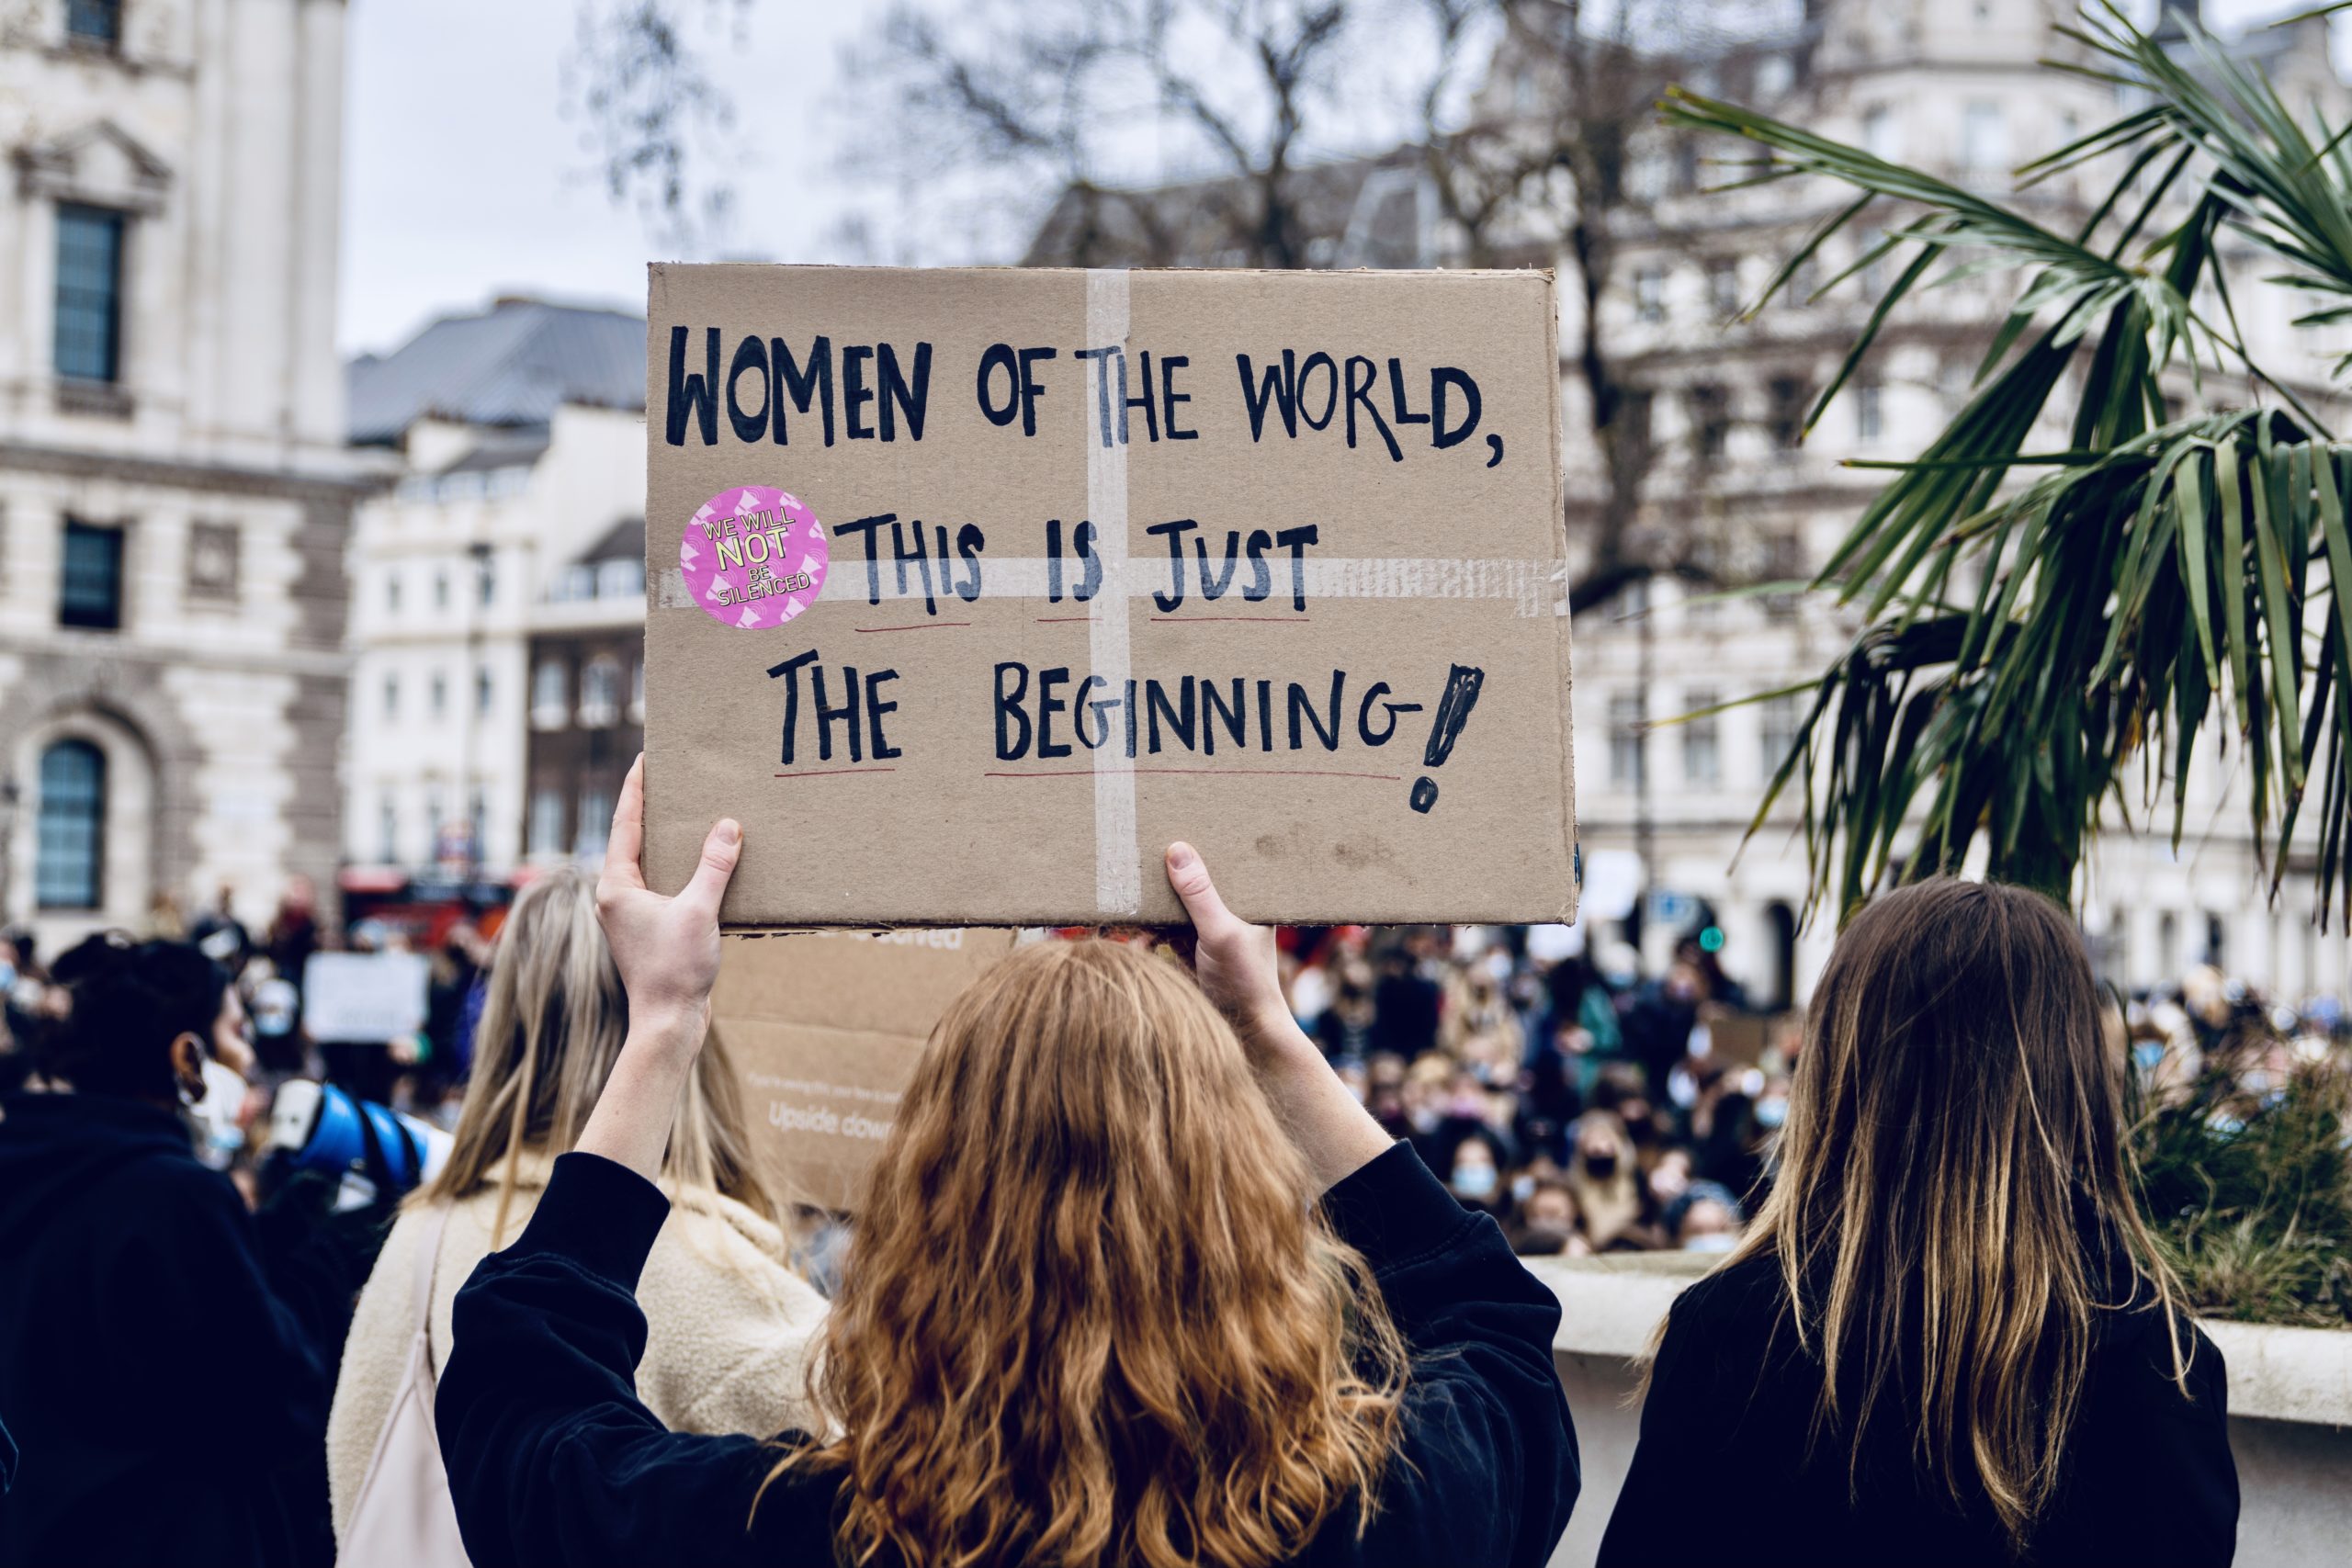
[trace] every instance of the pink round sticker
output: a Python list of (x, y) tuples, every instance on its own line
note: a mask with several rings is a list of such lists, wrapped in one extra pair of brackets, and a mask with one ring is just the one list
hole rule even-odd
[(777, 626), (796, 617), (820, 596), (828, 572), (831, 546), (817, 517), (797, 497), (774, 487), (754, 485), (723, 491), (699, 508), (681, 537), (680, 566), (686, 589), (700, 609), (729, 626), (749, 629)]

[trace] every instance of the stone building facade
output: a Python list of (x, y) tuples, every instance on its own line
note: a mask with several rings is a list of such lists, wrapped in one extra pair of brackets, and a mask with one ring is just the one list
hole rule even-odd
[(355, 886), (451, 877), (493, 883), (509, 878), (526, 862), (526, 800), (544, 695), (532, 644), (550, 613), (561, 624), (585, 611), (642, 624), (642, 548), (602, 571), (591, 558), (617, 527), (642, 541), (645, 326), (636, 315), (515, 298), (442, 318), (393, 353), (349, 367), (351, 438), (399, 462), (399, 485), (361, 505), (352, 557), (355, 710), (345, 838)]
[(335, 333), (345, 9), (341, 0), (31, 0), (0, 10), (0, 145), (9, 160), (0, 200), (0, 910), (40, 937), (44, 953), (97, 925), (141, 926), (166, 902), (187, 914), (222, 900), (251, 926), (265, 923), (294, 878), (307, 878), (331, 907), (342, 838), (339, 769), (346, 696), (345, 550), (355, 501), (373, 480), (345, 446)]
[[(1849, 192), (1795, 182), (1730, 195), (1707, 190), (1739, 173), (1647, 115), (1645, 92), (1624, 151), (1623, 202), (1607, 218), (1612, 257), (1597, 304), (1597, 330), (1646, 456), (1627, 536), (1645, 569), (1577, 614), (1574, 634), (1576, 750), (1586, 940), (1601, 948), (1634, 941), (1650, 974), (1694, 925), (1718, 928), (1723, 965), (1765, 1005), (1802, 1002), (1827, 953), (1831, 921), (1804, 922), (1807, 883), (1795, 809), (1787, 802), (1751, 840), (1747, 831), (1802, 716), (1797, 697), (1756, 703), (1682, 724), (1679, 716), (1815, 680), (1846, 648), (1858, 624), (1815, 595), (1776, 594), (1724, 600), (1719, 589), (1807, 578), (1829, 557), (1881, 481), (1847, 463), (1917, 454), (1962, 404), (1991, 333), (2019, 285), (2015, 276), (1984, 276), (1916, 295), (1892, 315), (1875, 350), (1808, 436), (1802, 418), (1873, 310), (1892, 269), (1872, 265), (1839, 282), (1872, 228), (1834, 240), (1804, 279), (1749, 321), (1736, 320), (1815, 224), (1851, 199)], [(1669, 62), (1626, 62), (1953, 181), (2028, 204), (2055, 224), (2080, 220), (2102, 188), (2097, 168), (2013, 196), (2012, 170), (2121, 113), (2115, 89), (2041, 64), (2076, 49), (2052, 32), (2074, 10), (2061, 0), (1790, 0), (1738, 9), (1736, 29), (1698, 6)], [(2106, 975), (2127, 987), (2162, 983), (2207, 957), (2289, 996), (2352, 986), (2346, 942), (2314, 927), (2307, 867), (2269, 905), (2228, 759), (2199, 759), (2183, 844), (2115, 825), (2088, 857), (2075, 902)], [(1611, 490), (1574, 351), (1587, 325), (1557, 186), (1542, 186), (1484, 238), (1489, 255), (1559, 269), (1570, 578), (1588, 575)], [(1317, 176), (1329, 265), (1458, 265), (1466, 250), (1431, 191), (1407, 198), (1415, 160), (1391, 155), (1339, 166)], [(1471, 111), (1487, 126), (1552, 115), (1566, 88), (1558, 31), (1592, 8), (1524, 0)], [(2339, 125), (2352, 101), (2329, 65), (2324, 20), (2312, 19), (2232, 41), (2291, 104), (2319, 103)], [(2270, 313), (2243, 322), (2265, 366), (2321, 396), (2341, 336), (2292, 328), (2284, 291), (2239, 288)], [(1119, 254), (1116, 226), (1080, 224), (1067, 197), (1042, 225), (1030, 262), (1169, 259)], [(2207, 377), (2205, 397), (2233, 396), (2224, 378)], [(1193, 186), (1172, 186), (1153, 197), (1180, 206)], [(2054, 426), (2039, 448), (2067, 444)]]

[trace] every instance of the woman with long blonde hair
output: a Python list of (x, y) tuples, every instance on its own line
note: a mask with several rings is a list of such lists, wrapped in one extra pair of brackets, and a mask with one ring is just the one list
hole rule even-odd
[[(429, 1345), (435, 1368), (451, 1355), (451, 1312), (459, 1287), (480, 1259), (514, 1241), (532, 1216), (560, 1157), (577, 1145), (632, 1025), (629, 1003), (596, 914), (593, 882), (569, 867), (535, 881), (518, 896), (501, 933), (490, 972), (470, 1078), (446, 1165), (406, 1201), (359, 1302), (342, 1361), (329, 1427), (330, 1472), (337, 1538), (345, 1538), (401, 1385), (405, 1356), (416, 1329), (417, 1281), (429, 1285)], [(653, 1173), (676, 1210), (650, 1253), (639, 1289), (646, 1317), (638, 1386), (647, 1404), (674, 1427), (695, 1432), (771, 1434), (805, 1423), (805, 1357), (826, 1312), (822, 1297), (789, 1268), (775, 1202), (756, 1169), (739, 1090), (719, 1043), (713, 1041), (677, 1089), (675, 1121)]]
[(1841, 934), (1810, 1008), (1771, 1190), (1744, 1242), (1674, 1304), (1656, 1350), (1634, 1460), (1600, 1551), (1600, 1563), (2227, 1563), (2233, 1551), (2238, 1499), (2221, 1355), (2187, 1317), (2179, 1286), (2136, 1210), (2125, 1145), (2120, 1042), (2107, 1028), (2089, 964), (2071, 919), (2046, 898), (2016, 887), (1939, 879), (1888, 894), (1860, 913)]
[(600, 908), (630, 995), (631, 1035), (576, 1153), (564, 1158), (521, 1239), (481, 1266), (458, 1301), (458, 1348), (440, 1390), (441, 1439), (468, 1550), (478, 1568), (611, 1561), (1109, 1568), (1354, 1562), (1540, 1565), (1550, 1554), (1577, 1489), (1575, 1442), (1550, 1353), (1557, 1303), (1520, 1267), (1493, 1221), (1464, 1212), (1405, 1145), (1393, 1145), (1301, 1034), (1280, 999), (1271, 935), (1227, 911), (1196, 853), (1173, 845), (1169, 874), (1194, 919), (1198, 984), (1173, 960), (1104, 942), (1033, 944), (978, 980), (943, 1017), (899, 1109), (864, 1204), (813, 1379), (820, 1423), (776, 1444), (675, 1434), (631, 1396), (638, 1270), (667, 1205), (652, 1184), (678, 1085), (695, 1070), (716, 968), (718, 902), (741, 845), (731, 820), (714, 829), (691, 884), (674, 899), (651, 894), (637, 873), (642, 792), (633, 772), (616, 814)]

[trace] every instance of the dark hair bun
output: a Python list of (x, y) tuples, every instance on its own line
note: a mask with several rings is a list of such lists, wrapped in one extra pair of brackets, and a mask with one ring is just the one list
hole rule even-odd
[(37, 1050), (43, 1075), (66, 1079), (81, 1091), (168, 1099), (174, 1091), (168, 1048), (183, 1033), (209, 1043), (232, 976), (188, 943), (156, 941), (138, 942), (120, 931), (105, 931), (86, 939), (56, 960), (51, 975), (70, 995), (70, 1011), (46, 1032)]

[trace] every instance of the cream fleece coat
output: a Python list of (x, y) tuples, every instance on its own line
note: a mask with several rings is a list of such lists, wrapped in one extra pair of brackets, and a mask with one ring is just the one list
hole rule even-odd
[[(638, 1393), (653, 1414), (676, 1431), (769, 1435), (811, 1423), (804, 1399), (804, 1370), (810, 1341), (828, 1310), (823, 1297), (786, 1266), (785, 1239), (776, 1226), (741, 1203), (709, 1191), (676, 1190), (663, 1184), (674, 1205), (651, 1251), (636, 1294), (648, 1324), (646, 1352), (637, 1372)], [(394, 1224), (357, 1305), (343, 1359), (327, 1430), (334, 1525), (340, 1543), (381, 1431), (389, 1417), (413, 1331), (412, 1311), (420, 1216), (404, 1213)], [(439, 1245), (431, 1311), (431, 1355), (437, 1373), (449, 1357), (453, 1297), (492, 1247), (491, 1229), (499, 1199), (493, 1187), (461, 1201), (449, 1217)], [(511, 1243), (532, 1213), (553, 1168), (550, 1156), (525, 1154), (503, 1243)]]

